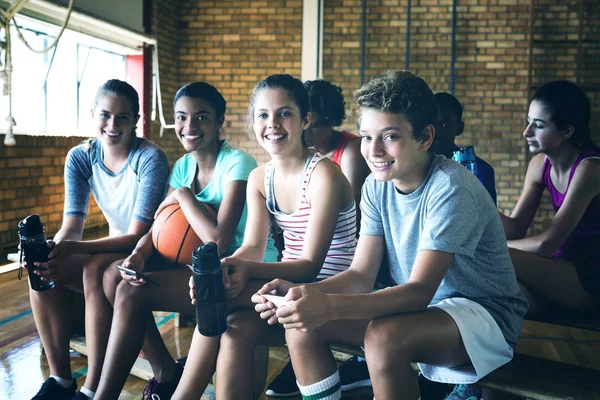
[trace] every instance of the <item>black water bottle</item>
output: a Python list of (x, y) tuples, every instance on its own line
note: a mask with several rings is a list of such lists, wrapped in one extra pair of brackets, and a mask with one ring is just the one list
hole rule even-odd
[(34, 271), (41, 269), (33, 264), (36, 262), (44, 262), (48, 261), (48, 255), (50, 251), (47, 244), (46, 237), (43, 225), (38, 214), (33, 214), (20, 221), (18, 225), (18, 232), (20, 240), (21, 254), (21, 258), (25, 256), (30, 285), (33, 290), (38, 291), (43, 291), (51, 289), (56, 285), (53, 281), (45, 282), (41, 280), (41, 276), (35, 274)]
[(197, 326), (200, 334), (211, 337), (220, 335), (225, 332), (226, 328), (225, 301), (225, 289), (224, 289), (220, 259), (216, 243), (212, 242), (208, 242), (196, 248), (192, 254), (192, 270), (195, 288)]

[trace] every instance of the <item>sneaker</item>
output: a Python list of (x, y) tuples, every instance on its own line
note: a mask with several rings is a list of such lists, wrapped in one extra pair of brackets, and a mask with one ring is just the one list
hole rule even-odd
[(90, 398), (86, 395), (80, 392), (79, 392), (71, 399), (74, 400), (89, 400)]
[(294, 371), (292, 367), (292, 363), (288, 361), (287, 365), (283, 369), (280, 373), (271, 383), (268, 387), (265, 393), (267, 396), (274, 397), (280, 397), (282, 398), (295, 396), (300, 395), (300, 391), (296, 383), (296, 377)]
[(482, 393), (482, 389), (478, 386), (473, 384), (467, 385), (463, 384), (455, 385), (453, 390), (446, 398), (446, 400), (480, 400)]
[(422, 400), (441, 400), (446, 399), (448, 394), (449, 390), (448, 384), (432, 381), (426, 378), (419, 372), (418, 376), (417, 376), (420, 393)]
[(73, 382), (71, 386), (67, 388), (62, 387), (54, 378), (48, 378), (43, 384), (39, 392), (30, 400), (70, 400), (76, 395), (77, 383), (73, 378)]
[(366, 361), (364, 358), (360, 358), (353, 356), (344, 362), (339, 368), (339, 372), (341, 385), (341, 389), (343, 392), (353, 390), (362, 387), (370, 387), (372, 386)]
[(142, 396), (142, 400), (167, 400), (171, 398), (177, 387), (183, 373), (183, 367), (179, 364), (177, 364), (177, 371), (175, 379), (168, 382), (159, 383), (154, 377), (149, 380), (148, 384), (144, 388)]

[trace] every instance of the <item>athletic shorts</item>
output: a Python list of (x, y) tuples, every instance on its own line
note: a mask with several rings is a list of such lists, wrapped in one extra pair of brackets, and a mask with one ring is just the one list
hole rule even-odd
[(460, 332), (464, 345), (472, 363), (464, 366), (450, 368), (421, 363), (418, 364), (422, 373), (427, 379), (438, 382), (456, 384), (472, 384), (491, 372), (510, 361), (513, 356), (513, 349), (506, 341), (498, 325), (488, 311), (478, 303), (464, 298), (449, 298), (429, 307), (436, 307), (444, 311), (453, 318)]

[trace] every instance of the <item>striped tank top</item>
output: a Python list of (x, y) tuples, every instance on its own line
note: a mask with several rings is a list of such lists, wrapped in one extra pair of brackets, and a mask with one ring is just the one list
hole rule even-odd
[[(306, 234), (307, 226), (311, 211), (311, 207), (306, 198), (307, 189), (314, 169), (319, 162), (325, 158), (316, 152), (308, 158), (301, 183), (301, 200), (298, 209), (290, 214), (283, 213), (277, 207), (273, 186), (274, 168), (271, 162), (267, 165), (265, 173), (266, 205), (268, 210), (273, 216), (276, 223), (283, 231), (284, 247), (282, 254), (282, 261), (288, 261), (295, 260), (301, 257)], [(351, 205), (340, 212), (333, 237), (323, 265), (318, 275), (317, 280), (325, 279), (345, 270), (350, 266), (356, 247), (356, 206), (354, 200)]]

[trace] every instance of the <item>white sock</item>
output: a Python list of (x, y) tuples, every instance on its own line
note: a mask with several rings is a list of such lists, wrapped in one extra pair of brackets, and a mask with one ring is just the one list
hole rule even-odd
[(80, 392), (87, 396), (90, 399), (94, 399), (95, 395), (95, 392), (88, 389), (84, 387), (83, 386), (80, 390)]
[(72, 385), (73, 381), (73, 379), (67, 379), (52, 375), (50, 375), (50, 378), (54, 378), (59, 385), (64, 388), (68, 388)]
[(303, 398), (308, 398), (322, 400), (337, 400), (341, 399), (341, 384), (338, 369), (335, 373), (319, 382), (307, 386), (303, 386), (296, 382), (298, 387), (299, 388)]

